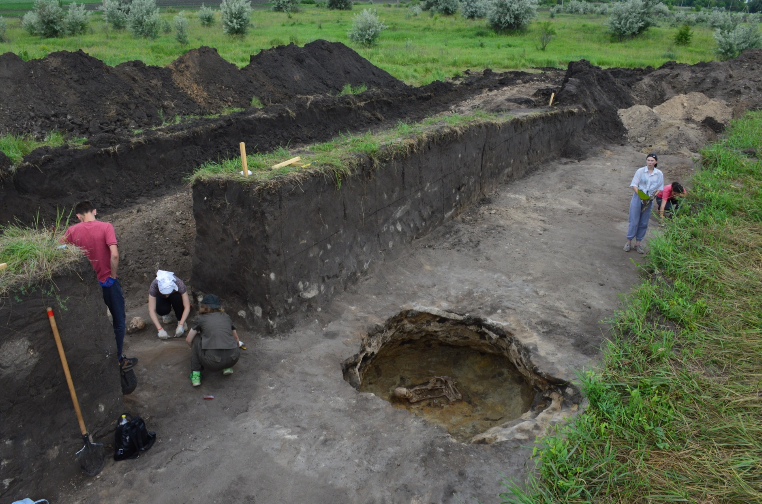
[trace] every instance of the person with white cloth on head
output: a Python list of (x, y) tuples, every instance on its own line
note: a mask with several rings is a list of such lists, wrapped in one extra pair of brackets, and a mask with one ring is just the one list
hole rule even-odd
[(149, 315), (154, 324), (160, 339), (168, 339), (169, 335), (159, 322), (160, 315), (162, 322), (167, 323), (171, 321), (170, 312), (174, 310), (178, 323), (174, 336), (181, 337), (185, 332), (185, 323), (190, 313), (190, 302), (185, 284), (172, 272), (159, 270), (156, 277), (151, 284), (149, 290), (148, 305)]

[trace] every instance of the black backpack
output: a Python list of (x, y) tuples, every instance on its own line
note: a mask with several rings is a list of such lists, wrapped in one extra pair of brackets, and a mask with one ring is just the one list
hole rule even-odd
[(156, 440), (156, 432), (148, 431), (142, 418), (138, 416), (133, 417), (128, 414), (124, 414), (118, 421), (115, 433), (115, 448), (114, 461), (138, 458), (141, 452), (149, 450), (153, 445)]

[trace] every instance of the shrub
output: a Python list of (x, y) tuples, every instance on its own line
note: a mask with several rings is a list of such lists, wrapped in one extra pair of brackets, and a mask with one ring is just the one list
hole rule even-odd
[(555, 18), (557, 13), (561, 11), (561, 6), (556, 5), (556, 6), (551, 7), (549, 10), (549, 17), (551, 18)]
[(327, 8), (334, 10), (352, 10), (352, 0), (327, 0)]
[(617, 37), (620, 41), (628, 37), (632, 37), (642, 33), (655, 24), (654, 16), (651, 14), (655, 4), (653, 0), (628, 0), (625, 2), (616, 4), (612, 7), (610, 16), (608, 22), (610, 32)]
[(422, 10), (427, 11), (433, 9), (436, 5), (437, 0), (423, 0), (420, 4)]
[(205, 6), (202, 2), (202, 5), (197, 14), (200, 24), (205, 27), (209, 27), (213, 25), (215, 21), (214, 16), (214, 12), (213, 8)]
[(732, 31), (738, 24), (738, 22), (732, 14), (727, 12), (717, 10), (713, 10), (707, 17), (706, 22), (711, 28), (728, 32)]
[(112, 28), (119, 30), (123, 29), (127, 26), (129, 6), (123, 4), (117, 0), (104, 0), (102, 5), (103, 17), (106, 23), (110, 24)]
[(762, 48), (762, 40), (756, 26), (752, 25), (739, 25), (731, 30), (715, 30), (714, 37), (718, 46), (716, 51), (721, 59), (729, 59), (737, 56), (747, 49), (758, 48)]
[(187, 34), (188, 21), (185, 17), (183, 13), (179, 13), (178, 15), (174, 17), (173, 21), (175, 32), (175, 38), (179, 43), (184, 45), (188, 43), (188, 32)]
[(440, 13), (444, 15), (451, 15), (455, 14), (458, 10), (460, 6), (460, 0), (437, 0), (436, 4), (434, 8), (436, 12)]
[(556, 34), (555, 30), (552, 23), (548, 21), (543, 22), (539, 23), (539, 50), (545, 51), (547, 46), (551, 41)]
[(272, 10), (275, 11), (290, 13), (291, 12), (299, 12), (298, 0), (273, 0)]
[(673, 40), (676, 45), (685, 46), (689, 45), (692, 39), (693, 33), (689, 24), (685, 23), (679, 28), (674, 37)]
[[(47, 38), (58, 37), (65, 34), (65, 27), (64, 22), (65, 14), (63, 9), (58, 2), (58, 0), (35, 0), (34, 5), (34, 12), (36, 15), (36, 21), (35, 34)], [(29, 18), (31, 23), (32, 18)]]
[(172, 27), (169, 21), (165, 19), (160, 19), (160, 29), (163, 33), (167, 34), (171, 33), (172, 29)]
[(463, 17), (469, 19), (486, 18), (488, 5), (486, 0), (463, 0), (461, 6), (461, 12)]
[(348, 36), (351, 41), (367, 47), (373, 46), (376, 42), (382, 31), (387, 28), (379, 19), (375, 10), (365, 9), (359, 14), (355, 15), (352, 26), (352, 29), (348, 32)]
[(657, 16), (667, 17), (671, 15), (671, 13), (668, 7), (664, 3), (660, 2), (654, 6), (652, 12), (653, 15), (659, 15)]
[(488, 22), (495, 31), (517, 30), (526, 28), (531, 21), (536, 16), (537, 0), (494, 0), (489, 7), (487, 17)]
[(39, 33), (38, 29), (39, 25), (39, 18), (37, 14), (33, 11), (29, 11), (24, 14), (21, 20), (21, 27), (31, 35), (35, 36), (40, 34)]
[(421, 14), (422, 10), (420, 6), (416, 5), (411, 7), (410, 7), (407, 14), (406, 13), (406, 17), (417, 16)]
[(84, 33), (87, 29), (89, 25), (89, 17), (90, 13), (85, 10), (85, 5), (73, 3), (69, 5), (64, 21), (65, 32), (68, 34), (73, 35)]
[(221, 14), (224, 33), (230, 35), (245, 35), (250, 24), (251, 4), (249, 0), (223, 0), (220, 7)]
[(161, 25), (161, 19), (159, 15), (159, 10), (154, 0), (134, 0), (130, 6), (128, 17), (128, 25), (130, 30), (135, 36), (154, 39), (158, 36)]
[(5, 35), (6, 33), (7, 27), (7, 23), (5, 19), (1, 16), (0, 17), (0, 42), (2, 42), (6, 41)]

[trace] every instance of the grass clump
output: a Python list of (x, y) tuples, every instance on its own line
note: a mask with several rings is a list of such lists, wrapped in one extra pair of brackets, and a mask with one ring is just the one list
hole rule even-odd
[(0, 272), (0, 298), (5, 297), (12, 290), (19, 288), (22, 292), (28, 287), (38, 282), (51, 279), (54, 273), (74, 264), (84, 255), (79, 248), (71, 246), (62, 249), (59, 242), (65, 231), (67, 222), (60, 215), (55, 227), (51, 230), (42, 225), (36, 225), (32, 227), (25, 227), (16, 225), (0, 226), (0, 263), (7, 263), (7, 268)]
[[(314, 144), (299, 150), (291, 150), (281, 147), (272, 152), (251, 154), (247, 155), (247, 166), (253, 175), (245, 178), (241, 175), (242, 170), (240, 157), (216, 162), (209, 162), (199, 167), (188, 179), (191, 183), (212, 178), (233, 178), (255, 182), (264, 182), (279, 176), (296, 176), (307, 173), (322, 172), (336, 179), (338, 186), (344, 177), (350, 174), (361, 164), (370, 159), (373, 164), (377, 165), (417, 149), (420, 143), (429, 138), (450, 133), (466, 127), (478, 124), (501, 123), (507, 121), (510, 117), (476, 111), (467, 115), (456, 114), (430, 118), (417, 123), (399, 123), (396, 127), (376, 132), (367, 132), (363, 134), (341, 135), (327, 142)], [(273, 170), (272, 166), (296, 156), (301, 158), (299, 165), (292, 165)]]
[(702, 150), (703, 169), (696, 174), (686, 206), (662, 234), (650, 240), (649, 276), (627, 298), (623, 307), (613, 318), (613, 336), (606, 346), (601, 367), (580, 377), (589, 402), (589, 408), (572, 423), (540, 441), (535, 453), (540, 473), (523, 489), (513, 484), (503, 498), (510, 503), (565, 503), (762, 502), (762, 473), (758, 470), (762, 454), (762, 377), (762, 190), (762, 163), (747, 152), (762, 153), (762, 113), (757, 110), (732, 123), (725, 139)]
[(343, 86), (343, 87), (339, 94), (340, 96), (349, 95), (354, 95), (359, 94), (365, 92), (369, 88), (364, 84), (360, 84), (356, 86), (352, 86), (349, 82)]
[(81, 145), (87, 140), (84, 138), (71, 138), (67, 140), (63, 133), (56, 131), (51, 132), (41, 141), (30, 135), (10, 135), (0, 136), (0, 151), (10, 158), (12, 163), (16, 165), (27, 155), (37, 148), (45, 146), (58, 147), (65, 144), (74, 145)]

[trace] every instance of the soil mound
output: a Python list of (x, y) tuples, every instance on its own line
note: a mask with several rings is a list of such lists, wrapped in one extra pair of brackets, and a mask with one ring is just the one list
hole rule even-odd
[(732, 109), (735, 118), (747, 110), (762, 108), (762, 49), (749, 49), (735, 59), (722, 62), (714, 61), (690, 65), (668, 62), (658, 69), (650, 73), (631, 86), (636, 102), (652, 107), (659, 105), (677, 95), (698, 92), (710, 97), (726, 101)]
[(702, 146), (716, 137), (716, 133), (723, 130), (732, 117), (732, 111), (724, 101), (710, 99), (702, 93), (693, 92), (686, 95), (678, 95), (652, 109), (645, 105), (636, 105), (627, 109), (618, 110), (618, 114), (628, 133), (628, 138), (630, 142), (642, 148), (644, 152), (653, 150), (665, 153), (673, 153), (680, 152), (687, 155), (698, 152)]
[(370, 88), (396, 88), (405, 87), (404, 83), (377, 67), (343, 44), (318, 40), (301, 47), (291, 44), (262, 51), (250, 57), (250, 64), (243, 68), (242, 72), (248, 81), (256, 84), (256, 96), (266, 104), (281, 102), (294, 96), (335, 93), (339, 91), (347, 84), (355, 86), (363, 84)]
[(594, 114), (586, 130), (591, 134), (601, 139), (616, 142), (622, 141), (627, 133), (617, 113), (618, 109), (628, 108), (634, 105), (633, 99), (628, 87), (617, 81), (610, 72), (593, 65), (586, 60), (570, 62), (560, 91), (557, 96), (557, 104), (562, 105), (572, 105), (577, 104)]
[(192, 50), (166, 67), (148, 66), (137, 60), (111, 67), (81, 51), (53, 53), (42, 59), (25, 62), (12, 52), (0, 55), (0, 79), (4, 84), (0, 90), (0, 133), (30, 133), (41, 135), (54, 129), (89, 136), (105, 133), (125, 134), (133, 129), (157, 126), (177, 116), (217, 113), (228, 107), (249, 107), (254, 95), (269, 104), (282, 102), (300, 95), (337, 93), (347, 84), (381, 88), (405, 88), (403, 83), (375, 66), (341, 43), (315, 41), (301, 48), (292, 44), (264, 51), (252, 58), (248, 66), (240, 70), (220, 57), (215, 49), (207, 47)]

